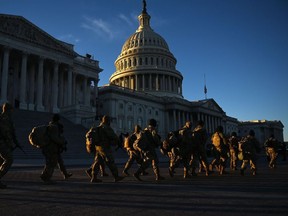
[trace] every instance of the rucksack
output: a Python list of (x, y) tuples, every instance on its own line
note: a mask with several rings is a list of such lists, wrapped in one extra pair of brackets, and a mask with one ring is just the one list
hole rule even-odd
[(95, 152), (95, 146), (100, 146), (101, 144), (100, 130), (100, 126), (96, 126), (98, 127), (91, 127), (88, 131), (85, 136), (86, 138), (86, 149), (88, 153), (92, 153)]
[(218, 132), (217, 132), (213, 134), (212, 139), (212, 144), (216, 147), (220, 147), (221, 145), (222, 143), (223, 145), (223, 140), (220, 136)]
[(30, 133), (28, 137), (29, 141), (29, 143), (33, 146), (37, 148), (42, 148), (50, 143), (50, 139), (48, 131), (48, 125), (39, 125), (41, 126), (34, 127)]
[(124, 145), (123, 147), (128, 150), (129, 149), (133, 148), (133, 144), (137, 138), (135, 134), (132, 134), (132, 135), (125, 137), (124, 138)]
[(143, 151), (147, 149), (149, 145), (149, 137), (148, 137), (150, 132), (147, 130), (143, 130), (145, 131), (142, 131), (136, 134), (136, 139), (133, 144), (133, 148), (136, 150)]

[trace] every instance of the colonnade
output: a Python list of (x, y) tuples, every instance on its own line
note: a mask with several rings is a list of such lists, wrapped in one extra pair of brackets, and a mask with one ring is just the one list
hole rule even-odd
[(182, 95), (182, 81), (178, 78), (174, 76), (159, 74), (140, 74), (136, 73), (138, 74), (134, 74), (123, 77), (113, 80), (112, 84), (113, 84), (134, 90), (139, 91), (139, 90), (146, 91), (144, 90), (152, 91), (156, 91), (171, 92)]
[(69, 106), (77, 104), (90, 105), (90, 85), (88, 76), (77, 74), (72, 60), (69, 64), (60, 61), (62, 60), (57, 61), (34, 54), (4, 46), (0, 47), (0, 77), (1, 81), (0, 94), (0, 103), (9, 102), (21, 109), (27, 110), (44, 111), (58, 113), (61, 107)]

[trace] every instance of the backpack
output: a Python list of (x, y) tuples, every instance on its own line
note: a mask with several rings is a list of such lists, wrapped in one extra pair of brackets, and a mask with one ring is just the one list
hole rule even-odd
[(212, 144), (216, 147), (220, 147), (221, 145), (222, 143), (223, 145), (223, 138), (221, 138), (218, 132), (217, 132), (213, 134), (212, 139)]
[(29, 143), (33, 146), (37, 148), (42, 148), (50, 143), (50, 139), (48, 131), (48, 125), (39, 125), (41, 126), (34, 127), (30, 133), (28, 137), (29, 141)]
[(125, 137), (124, 138), (124, 148), (128, 150), (132, 148), (133, 148), (133, 144), (137, 138), (135, 134), (132, 134), (132, 135)]
[(88, 131), (85, 136), (86, 140), (86, 150), (88, 153), (92, 153), (95, 152), (95, 146), (100, 146), (101, 143), (99, 142), (101, 141), (100, 134), (100, 126), (96, 127), (91, 127)]
[(147, 130), (143, 130), (145, 131), (141, 131), (140, 133), (136, 134), (136, 139), (133, 144), (133, 148), (136, 150), (143, 151), (147, 149), (149, 145), (149, 137), (148, 133), (151, 133)]

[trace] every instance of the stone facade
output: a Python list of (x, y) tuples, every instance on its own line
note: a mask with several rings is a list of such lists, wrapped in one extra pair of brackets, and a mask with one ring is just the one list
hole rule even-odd
[[(73, 49), (73, 45), (65, 43), (54, 38), (21, 16), (17, 16), (0, 14), (0, 79), (1, 83), (0, 92), (0, 105), (8, 101), (16, 108), (27, 110), (45, 112), (60, 113), (76, 123), (81, 123), (81, 119), (86, 116), (95, 115), (95, 100), (97, 93), (97, 86), (99, 78), (99, 74), (102, 70), (99, 66), (99, 62), (92, 59), (89, 55), (83, 56), (76, 53)], [(93, 80), (94, 86), (91, 84)]]

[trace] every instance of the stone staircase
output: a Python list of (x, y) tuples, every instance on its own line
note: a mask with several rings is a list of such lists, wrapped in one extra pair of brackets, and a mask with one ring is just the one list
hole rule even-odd
[[(33, 127), (47, 124), (51, 119), (53, 114), (49, 113), (29, 111), (14, 109), (13, 116), (14, 123), (16, 131), (17, 138), (20, 144), (23, 148), (26, 153), (25, 155), (19, 148), (15, 149), (14, 154), (14, 159), (39, 159), (43, 157), (41, 150), (34, 147), (29, 143), (28, 136), (31, 131)], [(64, 126), (64, 135), (68, 143), (67, 147), (68, 151), (63, 153), (63, 157), (73, 159), (85, 158), (90, 157), (86, 151), (85, 146), (85, 136), (87, 129), (80, 125), (76, 125), (68, 120), (61, 116), (61, 122)]]

